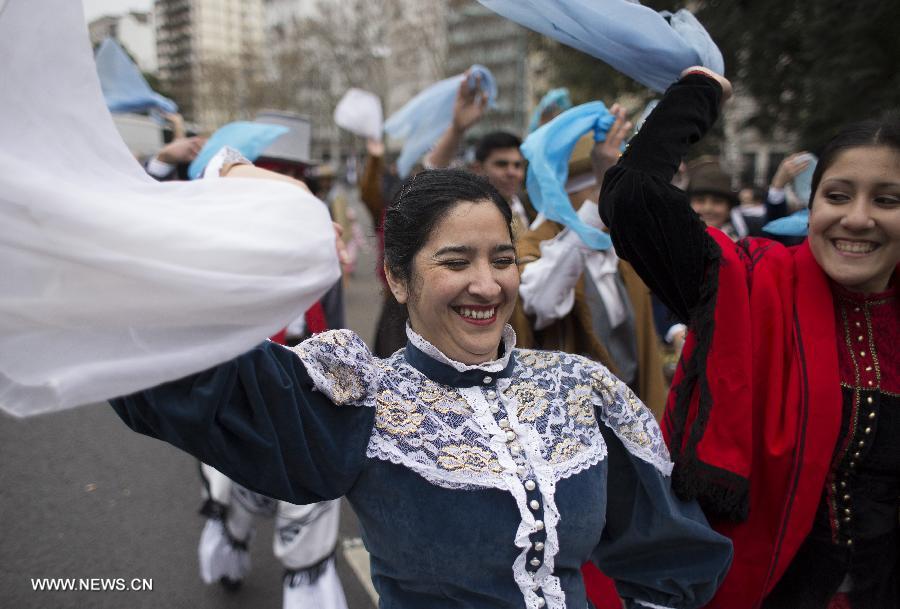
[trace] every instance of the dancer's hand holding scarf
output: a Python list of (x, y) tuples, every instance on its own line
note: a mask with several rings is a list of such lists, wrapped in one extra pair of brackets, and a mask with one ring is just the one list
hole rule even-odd
[(464, 78), (471, 89), (480, 89), (481, 94), (486, 96), (488, 107), (495, 107), (497, 95), (496, 81), (488, 68), (475, 64), (465, 73), (442, 80), (419, 93), (400, 109), (389, 117), (385, 123), (383, 131), (391, 137), (405, 140), (401, 152), (397, 160), (398, 172), (401, 177), (406, 177), (414, 165), (435, 143), (441, 135), (452, 123), (457, 92)]
[(521, 152), (529, 162), (526, 180), (526, 185), (531, 202), (537, 210), (549, 219), (567, 226), (580, 237), (583, 242), (593, 249), (608, 250), (612, 244), (610, 237), (596, 227), (587, 225), (580, 219), (570, 203), (565, 187), (568, 176), (568, 163), (576, 143), (585, 134), (593, 130), (595, 141), (603, 141), (616, 118), (606, 107), (603, 102), (596, 101), (578, 106), (564, 112), (529, 135), (521, 147)]
[(484, 6), (517, 23), (601, 60), (620, 72), (656, 91), (661, 92), (678, 79), (681, 71), (690, 66), (703, 65), (720, 74), (725, 72), (721, 53), (704, 28), (691, 13), (683, 9), (673, 14), (666, 11), (658, 13), (631, 0), (478, 0)]

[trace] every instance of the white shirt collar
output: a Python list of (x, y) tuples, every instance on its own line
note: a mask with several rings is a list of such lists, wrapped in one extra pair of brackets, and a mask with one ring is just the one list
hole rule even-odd
[(408, 339), (414, 346), (427, 355), (437, 361), (453, 368), (459, 372), (464, 372), (474, 370), (481, 370), (495, 373), (505, 369), (516, 343), (516, 336), (510, 324), (505, 325), (501, 338), (502, 343), (504, 347), (503, 354), (500, 358), (479, 364), (469, 365), (453, 360), (442, 353), (439, 349), (413, 330), (407, 322), (406, 331)]

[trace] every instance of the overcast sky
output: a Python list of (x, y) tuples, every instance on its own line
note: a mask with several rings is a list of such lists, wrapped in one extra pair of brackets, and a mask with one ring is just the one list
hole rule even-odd
[(153, 5), (153, 0), (82, 0), (86, 21), (90, 21), (104, 15), (116, 15), (125, 13), (131, 10), (142, 10), (146, 11), (151, 9)]

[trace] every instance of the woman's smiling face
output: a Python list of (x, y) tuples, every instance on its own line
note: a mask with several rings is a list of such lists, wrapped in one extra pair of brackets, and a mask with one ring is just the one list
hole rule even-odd
[(496, 359), (503, 330), (513, 311), (519, 287), (519, 274), (509, 228), (502, 214), (491, 201), (462, 201), (450, 208), (433, 228), (425, 244), (414, 256), (410, 281), (402, 282), (388, 275), (391, 289), (398, 301), (407, 304), (411, 328), (451, 359), (471, 365)]
[(885, 290), (900, 259), (900, 152), (890, 147), (877, 145), (850, 148), (839, 154), (823, 174), (816, 191), (810, 213), (809, 228), (809, 245), (818, 263), (830, 278), (850, 290), (871, 293)]

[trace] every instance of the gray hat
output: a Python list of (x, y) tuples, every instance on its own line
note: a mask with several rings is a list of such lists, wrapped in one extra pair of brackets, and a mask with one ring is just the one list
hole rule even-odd
[(307, 165), (311, 164), (310, 155), (311, 131), (311, 125), (308, 118), (291, 112), (266, 110), (258, 113), (254, 122), (279, 125), (287, 127), (291, 130), (278, 138), (264, 150), (260, 156), (268, 158), (293, 162)]
[(732, 177), (723, 170), (717, 158), (709, 157), (703, 157), (690, 164), (688, 169), (689, 179), (687, 191), (689, 196), (714, 195), (724, 198), (733, 206), (739, 204), (737, 194), (732, 187)]

